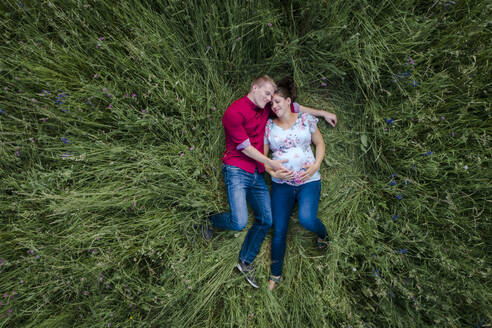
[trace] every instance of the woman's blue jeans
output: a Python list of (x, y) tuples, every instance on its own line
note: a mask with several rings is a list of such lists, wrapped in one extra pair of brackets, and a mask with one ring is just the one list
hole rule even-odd
[(272, 205), (273, 227), (273, 232), (271, 252), (271, 274), (275, 276), (280, 276), (282, 272), (282, 268), (286, 247), (286, 239), (290, 217), (293, 211), (296, 199), (298, 203), (298, 215), (300, 224), (306, 229), (315, 233), (321, 238), (326, 237), (326, 229), (323, 223), (317, 218), (318, 206), (320, 197), (321, 185), (321, 181), (318, 180), (297, 186), (272, 182)]
[(239, 231), (244, 229), (248, 222), (248, 210), (247, 203), (249, 203), (253, 210), (255, 215), (255, 222), (247, 233), (239, 255), (239, 260), (248, 263), (252, 263), (260, 249), (264, 239), (272, 224), (272, 218), (270, 194), (267, 186), (265, 182), (263, 173), (260, 174), (256, 171), (252, 173), (247, 172), (240, 168), (233, 166), (224, 164), (222, 169), (231, 211), (214, 215), (211, 218), (213, 225), (219, 228)]

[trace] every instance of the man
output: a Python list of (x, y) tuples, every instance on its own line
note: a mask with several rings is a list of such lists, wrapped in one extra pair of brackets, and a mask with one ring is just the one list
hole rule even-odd
[[(280, 161), (270, 159), (263, 154), (263, 141), (266, 123), (271, 113), (270, 102), (276, 87), (275, 83), (269, 76), (265, 75), (253, 80), (248, 94), (232, 103), (224, 113), (222, 121), (225, 132), (226, 149), (222, 159), (224, 164), (222, 169), (231, 211), (210, 216), (213, 226), (219, 228), (239, 231), (245, 228), (248, 222), (248, 202), (255, 214), (255, 221), (246, 236), (239, 254), (239, 262), (236, 266), (240, 272), (244, 274), (247, 280), (253, 287), (258, 288), (254, 275), (254, 268), (252, 264), (272, 223), (270, 196), (263, 174), (265, 164), (276, 170), (287, 170)], [(295, 102), (292, 110), (296, 112), (300, 110), (316, 116), (323, 116), (332, 126), (336, 126), (336, 116), (330, 113), (302, 106)], [(213, 235), (213, 230), (209, 228), (204, 228), (204, 237), (209, 240)]]

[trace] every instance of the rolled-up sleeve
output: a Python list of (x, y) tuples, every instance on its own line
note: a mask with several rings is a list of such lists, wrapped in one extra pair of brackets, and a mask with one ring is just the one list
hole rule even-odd
[(246, 148), (250, 143), (249, 136), (248, 136), (244, 127), (244, 120), (243, 116), (239, 113), (231, 110), (227, 110), (223, 117), (223, 125), (226, 132), (234, 143), (237, 144), (236, 149), (240, 150)]
[(293, 105), (292, 108), (292, 112), (297, 113), (301, 112), (300, 111), (300, 106), (297, 102), (293, 102), (292, 105)]

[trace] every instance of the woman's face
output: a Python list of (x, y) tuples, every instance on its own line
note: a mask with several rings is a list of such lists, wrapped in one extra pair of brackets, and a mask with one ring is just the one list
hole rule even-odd
[(274, 113), (275, 113), (277, 117), (281, 117), (289, 113), (290, 112), (291, 98), (289, 97), (285, 98), (281, 95), (279, 94), (274, 94), (272, 100), (272, 109)]

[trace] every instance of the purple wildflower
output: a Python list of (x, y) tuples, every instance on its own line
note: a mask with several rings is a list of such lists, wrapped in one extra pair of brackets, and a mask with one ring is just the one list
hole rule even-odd
[(107, 108), (110, 109), (112, 109), (112, 105), (110, 103)]
[(103, 41), (104, 38), (101, 36), (97, 39), (100, 41)]
[(384, 118), (384, 121), (389, 125), (391, 125), (393, 123), (393, 119), (391, 118), (388, 119)]
[(10, 314), (14, 311), (12, 309), (8, 309), (8, 314)]
[(271, 23), (266, 24), (270, 27), (272, 27), (273, 24)]
[(182, 157), (186, 154), (183, 153), (181, 153), (180, 156)]
[(399, 201), (400, 200), (402, 199), (402, 195), (396, 195), (396, 197)]
[(103, 88), (103, 92), (106, 93), (107, 92), (107, 88)]
[(40, 119), (42, 120), (41, 121), (44, 123), (48, 120), (46, 119), (48, 118), (44, 117)]
[(389, 184), (391, 185), (389, 186), (395, 186), (397, 183), (396, 182), (392, 180), (392, 182), (391, 180)]
[(26, 252), (28, 252), (28, 254), (32, 255), (36, 252), (32, 249), (30, 249)]
[(134, 98), (137, 96), (135, 93), (132, 93), (131, 97)]
[(322, 87), (326, 87), (327, 85), (327, 83), (323, 82), (321, 84)]
[(211, 47), (212, 46), (208, 45), (206, 47), (207, 50), (211, 49)]
[(323, 81), (327, 79), (327, 78), (323, 76), (322, 78), (321, 76), (321, 80), (323, 80)]
[(94, 79), (97, 79), (98, 78), (98, 74), (96, 72), (93, 76)]
[(15, 155), (19, 157), (20, 156), (20, 152), (18, 149), (15, 153)]
[(195, 150), (194, 149), (194, 147), (192, 146), (188, 149), (191, 151)]
[(141, 114), (146, 114), (147, 112), (148, 111), (144, 109), (140, 111), (143, 113)]
[(70, 141), (65, 137), (62, 137), (61, 140), (62, 142), (68, 145), (69, 143), (70, 145)]
[(464, 168), (466, 170), (470, 169), (469, 168), (468, 165), (464, 165), (463, 169)]
[(216, 110), (216, 107), (212, 107), (211, 110), (214, 111)]
[(404, 248), (400, 250), (399, 253), (402, 254), (406, 254), (407, 252), (407, 250), (408, 249)]
[(36, 255), (35, 258), (35, 259), (39, 259), (40, 257), (40, 255)]
[(451, 131), (450, 135), (452, 136), (450, 137), (454, 137), (455, 135), (454, 131)]
[(8, 298), (8, 294), (6, 293), (4, 293), (3, 296), (4, 298)]
[(391, 179), (392, 178), (396, 177), (396, 173), (394, 173), (391, 175)]

